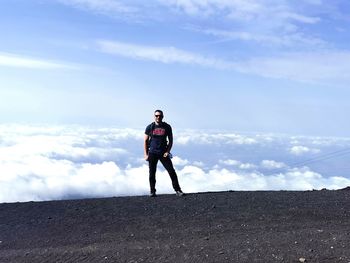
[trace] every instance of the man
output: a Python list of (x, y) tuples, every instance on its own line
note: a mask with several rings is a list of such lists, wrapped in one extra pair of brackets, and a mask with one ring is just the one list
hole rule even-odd
[(169, 174), (172, 181), (173, 188), (178, 196), (183, 196), (184, 194), (181, 190), (176, 173), (171, 160), (171, 156), (170, 152), (173, 144), (173, 138), (172, 129), (170, 125), (163, 121), (164, 116), (162, 110), (156, 110), (154, 113), (155, 122), (151, 123), (146, 127), (144, 139), (144, 154), (145, 160), (149, 162), (149, 172), (150, 194), (151, 197), (156, 197), (156, 190), (155, 186), (156, 182), (156, 178), (155, 177), (157, 168), (157, 164), (159, 160), (162, 164)]

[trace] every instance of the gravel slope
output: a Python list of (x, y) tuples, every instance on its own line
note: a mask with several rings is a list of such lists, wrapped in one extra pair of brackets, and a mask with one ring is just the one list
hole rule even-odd
[(218, 192), (189, 194), (184, 197), (178, 197), (174, 195), (161, 195), (155, 198), (145, 196), (59, 201), (0, 204), (0, 262), (189, 262), (350, 262), (350, 191), (346, 189), (335, 191), (328, 190), (300, 192), (283, 191), (249, 192)]

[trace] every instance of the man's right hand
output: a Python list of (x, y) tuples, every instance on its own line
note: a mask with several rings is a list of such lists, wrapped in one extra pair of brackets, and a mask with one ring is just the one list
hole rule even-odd
[(149, 157), (148, 155), (144, 155), (145, 162), (146, 161), (148, 161)]

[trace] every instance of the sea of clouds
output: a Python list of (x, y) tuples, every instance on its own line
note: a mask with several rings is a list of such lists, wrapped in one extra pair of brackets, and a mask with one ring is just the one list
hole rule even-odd
[[(81, 126), (45, 126), (23, 125), (0, 125), (0, 202), (34, 201), (133, 195), (144, 195), (149, 193), (148, 174), (148, 164), (143, 158), (143, 147), (144, 129), (96, 128)], [(276, 134), (246, 133), (193, 130), (174, 130), (173, 162), (182, 188), (186, 192), (237, 190), (290, 190), (337, 189), (350, 186), (350, 179), (348, 166), (350, 153), (350, 138), (291, 136)], [(163, 167), (159, 163), (157, 174), (157, 193), (172, 193), (171, 181)]]

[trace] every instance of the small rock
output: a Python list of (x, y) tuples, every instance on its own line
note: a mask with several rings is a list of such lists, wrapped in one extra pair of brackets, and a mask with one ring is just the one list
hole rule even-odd
[(299, 262), (306, 262), (306, 259), (302, 257), (300, 259), (299, 257)]

